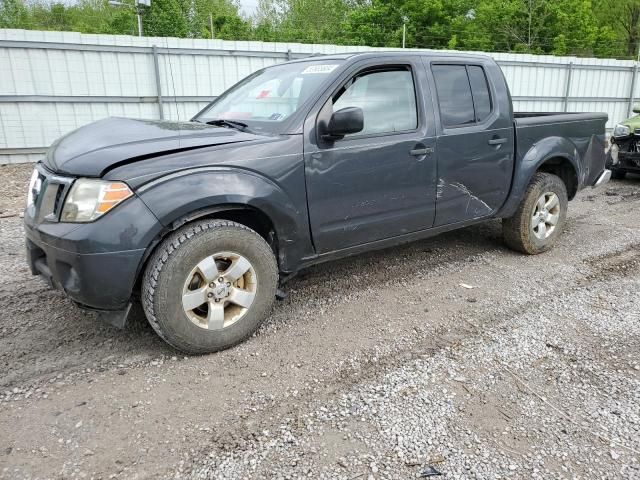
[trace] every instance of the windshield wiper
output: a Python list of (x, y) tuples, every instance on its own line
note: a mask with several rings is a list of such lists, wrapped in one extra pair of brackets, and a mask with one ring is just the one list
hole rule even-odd
[(205, 123), (209, 125), (218, 126), (224, 126), (229, 128), (233, 128), (242, 131), (247, 131), (248, 125), (242, 122), (237, 121), (233, 120), (221, 119), (215, 119), (205, 122)]

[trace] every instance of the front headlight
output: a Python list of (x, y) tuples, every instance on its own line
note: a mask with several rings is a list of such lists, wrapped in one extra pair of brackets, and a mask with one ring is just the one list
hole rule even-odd
[(103, 215), (133, 194), (127, 185), (121, 182), (113, 182), (90, 179), (79, 179), (74, 182), (65, 202), (61, 216), (61, 222), (91, 222)]
[(625, 125), (619, 124), (614, 128), (613, 135), (614, 137), (618, 137), (625, 136), (629, 135), (631, 132), (630, 127), (629, 127)]
[(619, 153), (619, 147), (615, 143), (611, 145), (610, 149), (611, 163), (615, 165), (616, 164), (618, 163)]
[(39, 194), (42, 184), (38, 170), (34, 169), (31, 176), (28, 188), (27, 203), (27, 207), (33, 205), (35, 196)]

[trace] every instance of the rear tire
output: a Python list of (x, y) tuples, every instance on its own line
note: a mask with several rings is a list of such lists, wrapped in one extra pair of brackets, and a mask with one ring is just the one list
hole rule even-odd
[(275, 297), (278, 280), (278, 271), (276, 259), (271, 248), (261, 236), (246, 226), (226, 220), (206, 220), (184, 226), (160, 244), (148, 262), (142, 285), (142, 302), (148, 321), (161, 338), (180, 351), (191, 354), (202, 354), (218, 351), (236, 345), (254, 333), (269, 313)]
[(625, 179), (626, 175), (626, 172), (622, 170), (616, 169), (612, 169), (611, 178), (614, 180), (621, 180)]
[(538, 172), (533, 177), (516, 212), (512, 217), (503, 219), (503, 235), (505, 242), (511, 249), (528, 254), (538, 254), (550, 250), (561, 232), (565, 222), (568, 205), (567, 191), (564, 183), (558, 176), (548, 173)]

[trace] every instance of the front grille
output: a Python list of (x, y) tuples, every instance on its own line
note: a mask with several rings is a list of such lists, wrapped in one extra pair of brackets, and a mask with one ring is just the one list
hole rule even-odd
[(54, 202), (53, 209), (54, 212), (60, 212), (61, 208), (62, 208), (63, 194), (65, 191), (65, 186), (61, 184), (62, 185), (58, 185)]
[(41, 163), (36, 166), (39, 173), (41, 184), (40, 192), (34, 197), (35, 217), (38, 222), (44, 221), (55, 222), (59, 221), (65, 198), (74, 180), (73, 178), (60, 176), (46, 169)]
[(617, 167), (633, 169), (640, 169), (640, 153), (634, 152), (624, 152), (620, 151), (618, 155), (618, 160)]

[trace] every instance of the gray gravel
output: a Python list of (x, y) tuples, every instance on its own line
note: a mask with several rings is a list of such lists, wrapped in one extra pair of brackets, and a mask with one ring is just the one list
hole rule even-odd
[[(299, 419), (284, 418), (274, 431), (263, 431), (245, 448), (214, 451), (187, 475), (193, 478), (299, 478), (312, 471), (317, 478), (352, 478), (357, 474), (377, 478), (411, 478), (431, 465), (453, 478), (640, 478), (640, 360), (638, 356), (640, 316), (637, 299), (632, 295), (640, 286), (640, 278), (623, 278), (603, 272), (604, 281), (593, 280), (587, 285), (565, 287), (563, 278), (548, 278), (544, 284), (533, 278), (519, 278), (517, 294), (510, 297), (510, 305), (487, 304), (484, 317), (455, 316), (455, 322), (470, 332), (463, 340), (441, 347), (435, 355), (420, 355), (386, 369), (374, 378), (359, 382), (330, 401), (310, 401)], [(371, 354), (369, 361), (392, 354), (393, 348)], [(636, 272), (640, 251), (632, 247)]]
[[(640, 478), (640, 308), (637, 295), (640, 285), (640, 179), (612, 183), (602, 191), (585, 191), (571, 204), (566, 231), (555, 250), (532, 258), (508, 251), (500, 244), (500, 222), (491, 222), (409, 245), (313, 268), (288, 284), (289, 299), (277, 304), (270, 318), (252, 340), (220, 354), (186, 358), (167, 348), (141, 320), (121, 332), (102, 325), (28, 274), (24, 265), (19, 217), (0, 218), (0, 271), (0, 325), (0, 478), (399, 478), (417, 478), (429, 465), (451, 478)], [(21, 202), (11, 200), (0, 208), (11, 216)], [(27, 168), (10, 172), (28, 178)]]

